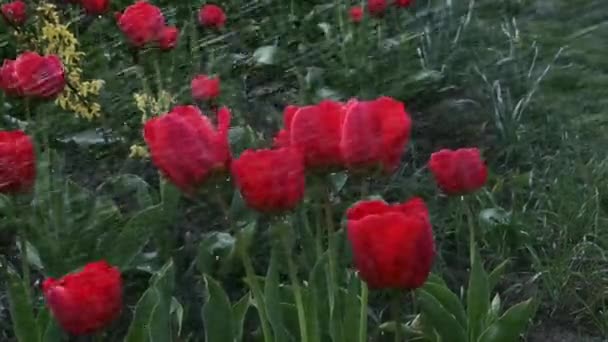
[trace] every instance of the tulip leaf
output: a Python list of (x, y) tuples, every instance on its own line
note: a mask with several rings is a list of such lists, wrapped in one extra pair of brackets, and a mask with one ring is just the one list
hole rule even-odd
[(196, 263), (197, 268), (203, 273), (210, 274), (214, 274), (218, 262), (222, 262), (231, 255), (235, 247), (236, 239), (228, 233), (222, 232), (211, 232), (204, 235), (199, 245), (199, 248)]
[(510, 308), (495, 322), (488, 327), (481, 335), (478, 341), (481, 342), (508, 342), (517, 341), (532, 317), (533, 316), (535, 309), (532, 298), (528, 300), (517, 304)]
[[(311, 306), (316, 308), (317, 312), (314, 316), (318, 318), (320, 332), (325, 332), (329, 330), (329, 294), (326, 275), (328, 260), (328, 253), (326, 252), (319, 257), (316, 263), (310, 272), (309, 277), (312, 304)], [(322, 340), (324, 340), (326, 336), (322, 336)]]
[(107, 180), (98, 187), (97, 190), (121, 198), (133, 196), (138, 208), (143, 209), (152, 206), (154, 201), (152, 197), (150, 185), (139, 176), (132, 174), (121, 174)]
[(503, 275), (509, 262), (508, 258), (507, 260), (505, 260), (493, 269), (488, 276), (488, 280), (489, 286), (490, 291), (495, 288), (498, 283), (500, 279)]
[(171, 341), (171, 316), (170, 316), (172, 292), (175, 273), (173, 261), (169, 260), (158, 272), (154, 274), (150, 280), (150, 286), (144, 293), (136, 305), (134, 316), (126, 337), (124, 342), (141, 342), (143, 341), (152, 342)]
[(154, 205), (143, 210), (134, 215), (127, 223), (115, 239), (114, 246), (108, 252), (105, 258), (110, 263), (118, 266), (122, 269), (127, 268), (131, 262), (141, 250), (149, 239), (152, 233), (154, 226), (162, 222), (163, 212), (162, 205)]
[(19, 342), (30, 342), (40, 341), (40, 335), (34, 314), (32, 304), (28, 292), (28, 284), (24, 283), (16, 272), (9, 266), (3, 266), (4, 260), (0, 260), (0, 265), (3, 269), (7, 282), (8, 297), (11, 317), (12, 318), (14, 334)]
[(253, 54), (253, 59), (256, 64), (265, 65), (271, 65), (276, 63), (276, 56), (278, 51), (278, 47), (273, 45), (266, 45), (268, 46), (263, 46), (256, 49)]
[(459, 342), (464, 342), (468, 341), (465, 331), (456, 319), (434, 296), (422, 289), (419, 289), (416, 293), (422, 312), (425, 318), (441, 337), (442, 341)]
[(233, 305), (232, 309), (234, 317), (234, 333), (235, 341), (243, 341), (243, 327), (246, 315), (251, 305), (251, 294), (248, 292), (237, 302)]
[(281, 311), (281, 303), (279, 291), (279, 275), (278, 266), (279, 268), (278, 252), (275, 247), (271, 252), (271, 258), (264, 285), (264, 300), (268, 317), (268, 319), (274, 333), (275, 339), (278, 341), (290, 341), (294, 339), (287, 331), (285, 326), (284, 317)]
[(475, 245), (469, 280), (467, 292), (467, 305), (469, 328), (469, 337), (472, 341), (476, 341), (484, 328), (485, 316), (487, 314), (490, 304), (490, 292), (487, 274), (483, 267), (477, 247)]
[(206, 301), (202, 310), (203, 321), (205, 330), (205, 342), (217, 342), (234, 341), (235, 338), (234, 317), (231, 304), (227, 295), (220, 284), (215, 280), (206, 274), (204, 278), (206, 291), (205, 295)]
[(465, 310), (458, 296), (446, 287), (435, 283), (426, 283), (423, 288), (427, 293), (431, 295), (439, 302), (440, 302), (449, 313), (454, 316), (462, 328), (465, 330), (467, 329), (467, 319), (466, 315)]

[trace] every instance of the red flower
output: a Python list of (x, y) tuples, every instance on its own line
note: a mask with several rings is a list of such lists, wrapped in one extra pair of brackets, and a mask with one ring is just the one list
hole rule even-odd
[(375, 100), (367, 101), (350, 100), (346, 107), (346, 115), (344, 120), (340, 145), (343, 159), (349, 168), (360, 168), (373, 167), (380, 164), (385, 172), (392, 172), (398, 167), (401, 156), (409, 139), (411, 128), (411, 120), (402, 103), (389, 97), (381, 97)]
[(252, 208), (262, 212), (274, 212), (294, 209), (304, 196), (305, 179), (303, 159), (300, 153), (292, 148), (287, 147), (273, 150), (247, 150), (242, 153), (239, 158), (233, 161), (232, 172), (236, 184), (247, 204)]
[(176, 27), (172, 26), (166, 26), (161, 30), (159, 40), (159, 46), (161, 50), (166, 51), (173, 49), (177, 45), (177, 41), (179, 36), (179, 31)]
[(199, 11), (198, 18), (200, 25), (209, 28), (220, 28), (224, 26), (226, 21), (226, 16), (222, 8), (216, 5), (211, 4), (207, 4), (202, 6)]
[(0, 8), (0, 12), (5, 20), (9, 23), (13, 25), (20, 26), (24, 24), (27, 19), (27, 12), (26, 14), (27, 9), (26, 5), (22, 0), (17, 0), (2, 5)]
[(86, 13), (92, 15), (100, 15), (106, 12), (109, 8), (109, 0), (81, 0), (80, 2)]
[(395, 0), (394, 4), (398, 7), (408, 7), (412, 5), (414, 1), (415, 0)]
[(443, 149), (432, 154), (429, 163), (429, 167), (438, 185), (442, 191), (449, 195), (460, 195), (476, 191), (484, 185), (487, 179), (488, 173), (487, 168), (481, 157), (480, 151), (476, 148), (462, 148), (455, 150)]
[(15, 61), (13, 60), (5, 59), (2, 66), (0, 68), (0, 89), (4, 91), (7, 95), (22, 96), (23, 92), (19, 86), (15, 72), (15, 67), (14, 69)]
[(34, 52), (27, 51), (18, 56), (13, 65), (13, 76), (17, 83), (16, 88), (26, 96), (43, 99), (52, 99), (62, 92), (66, 84), (64, 68), (60, 59), (55, 55), (41, 56)]
[(42, 285), (43, 292), (46, 302), (55, 318), (63, 329), (74, 335), (81, 335), (90, 334), (104, 328), (120, 315), (122, 304), (122, 282), (119, 270), (103, 261), (88, 264), (79, 272), (71, 273), (59, 279), (47, 278)]
[(358, 23), (362, 21), (364, 15), (364, 11), (362, 7), (360, 6), (354, 6), (350, 8), (349, 12), (349, 16), (352, 22), (357, 23)]
[(118, 21), (118, 26), (123, 33), (135, 47), (142, 47), (147, 44), (156, 41), (165, 25), (165, 19), (160, 9), (146, 1), (141, 0), (127, 7), (122, 14), (115, 14), (115, 17)]
[(435, 248), (433, 234), (427, 207), (422, 199), (414, 198), (402, 204), (390, 205), (381, 200), (363, 201), (357, 203), (347, 211), (347, 234), (352, 248), (355, 266), (359, 272), (360, 277), (367, 283), (370, 288), (377, 289), (389, 288), (394, 289), (414, 289), (423, 285), (429, 275), (435, 256)]
[(35, 155), (34, 146), (30, 138), (22, 131), (0, 131), (0, 193), (9, 193), (11, 194), (30, 191), (34, 184), (36, 174)]
[(368, 11), (372, 16), (379, 17), (383, 16), (388, 6), (388, 4), (386, 0), (367, 0), (367, 9)]
[(329, 100), (324, 100), (318, 104), (309, 106), (299, 107), (290, 106), (285, 112), (285, 129), (289, 134), (289, 144), (299, 149), (305, 158), (305, 162), (308, 167), (326, 167), (340, 165), (341, 161), (340, 141), (342, 125), (344, 118), (344, 107), (341, 103)]
[(220, 93), (220, 81), (219, 77), (211, 77), (207, 75), (200, 74), (200, 75), (195, 76), (191, 82), (191, 91), (193, 99), (198, 100), (196, 101), (204, 100), (206, 101), (214, 99), (218, 97)]
[(191, 194), (214, 172), (228, 168), (230, 160), (230, 154), (228, 138), (228, 132), (230, 121), (230, 111), (226, 108), (220, 108), (218, 112), (218, 123), (216, 129), (207, 117), (202, 115), (201, 111), (195, 106), (177, 106), (165, 115), (153, 118), (146, 122), (144, 128), (144, 138), (150, 150), (152, 161), (168, 179), (185, 193)]

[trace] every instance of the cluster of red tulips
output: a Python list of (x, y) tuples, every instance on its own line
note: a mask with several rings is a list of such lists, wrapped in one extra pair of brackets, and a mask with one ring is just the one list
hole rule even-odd
[[(367, 0), (366, 7), (364, 10), (364, 6), (354, 6), (350, 8), (348, 13), (351, 21), (355, 23), (358, 23), (362, 21), (364, 17), (365, 10), (373, 17), (379, 18), (384, 16), (390, 5), (389, 1), (385, 0)], [(405, 8), (409, 7), (413, 4), (414, 0), (395, 0), (391, 3), (396, 7), (401, 8)]]
[[(192, 105), (176, 106), (169, 112), (150, 119), (144, 125), (143, 136), (149, 148), (152, 160), (163, 176), (188, 196), (195, 196), (197, 192), (212, 175), (230, 175), (248, 206), (258, 211), (271, 214), (292, 210), (301, 203), (306, 194), (306, 172), (323, 173), (346, 171), (356, 173), (393, 173), (398, 167), (411, 134), (412, 122), (403, 102), (384, 96), (371, 100), (352, 99), (346, 102), (325, 100), (315, 104), (300, 106), (288, 105), (284, 111), (284, 127), (275, 135), (272, 148), (246, 150), (236, 157), (232, 156), (228, 134), (231, 120), (230, 110), (224, 106), (214, 111), (215, 123), (197, 107)], [(435, 255), (435, 244), (428, 210), (422, 198), (413, 198), (398, 204), (389, 204), (380, 200), (362, 200), (346, 211), (348, 239), (353, 251), (355, 266), (361, 278), (372, 288), (413, 289), (421, 286), (429, 275)], [(44, 297), (55, 317), (65, 330), (76, 335), (91, 333), (104, 327), (118, 316), (122, 307), (122, 281), (118, 269), (102, 261), (86, 265), (83, 270), (67, 275), (60, 279), (47, 278), (43, 284)], [(49, 99), (57, 95), (65, 85), (64, 71), (58, 57), (25, 52), (14, 61), (5, 61), (0, 71), (0, 88), (12, 95)], [(441, 150), (432, 154), (428, 165), (440, 189), (448, 195), (460, 195), (477, 190), (486, 183), (487, 169), (477, 148), (465, 148), (456, 150)], [(0, 192), (11, 194), (30, 191), (34, 183), (36, 159), (32, 140), (22, 131), (1, 131), (0, 136)], [(160, 9), (144, 1), (139, 1), (116, 16), (118, 26), (133, 46), (140, 47), (157, 43), (161, 49), (169, 49), (175, 46), (179, 33), (177, 28), (167, 25)], [(195, 100), (209, 100), (219, 95), (219, 79), (200, 75), (192, 80), (192, 95)], [(199, 11), (199, 22), (206, 27), (222, 28), (227, 18), (219, 6), (206, 5)], [(2, 15), (17, 24), (25, 20), (25, 8), (15, 2), (2, 6)], [(89, 12), (105, 12), (109, 1), (81, 1), (82, 6)], [(378, 14), (386, 9), (386, 0), (368, 0), (368, 9), (371, 14)], [(395, 6), (407, 7), (412, 2), (395, 0)]]

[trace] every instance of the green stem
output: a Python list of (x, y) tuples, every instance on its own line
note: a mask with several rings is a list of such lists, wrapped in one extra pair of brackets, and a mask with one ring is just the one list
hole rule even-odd
[(160, 98), (161, 92), (163, 88), (162, 75), (159, 63), (160, 55), (155, 59), (154, 59), (153, 63), (155, 71), (157, 86), (157, 90), (158, 98)]
[(20, 253), (21, 255), (22, 270), (23, 276), (22, 274), (24, 284), (26, 285), (26, 289), (28, 298), (30, 298), (29, 290), (31, 285), (29, 264), (27, 256), (27, 242), (25, 230), (24, 228), (19, 228)]
[(331, 286), (330, 305), (331, 309), (333, 310), (334, 301), (334, 297), (337, 292), (338, 291), (334, 291), (336, 287), (337, 283), (336, 268), (336, 249), (334, 235), (335, 231), (333, 219), (333, 212), (331, 203), (330, 198), (330, 191), (327, 187), (326, 192), (324, 207), (325, 214), (328, 239), (329, 268), (330, 286)]
[(461, 199), (461, 203), (463, 210), (463, 212), (466, 216), (469, 233), (469, 254), (471, 265), (472, 265), (475, 255), (476, 239), (475, 228), (473, 220), (473, 215), (464, 196), (461, 196), (460, 201)]
[(261, 325), (264, 338), (264, 342), (273, 342), (273, 339), (270, 328), (268, 324), (268, 318), (262, 291), (258, 282), (257, 283), (255, 272), (249, 255), (245, 247), (241, 251), (241, 256), (245, 270), (246, 274), (247, 281), (252, 290), (254, 299), (260, 318)]
[(307, 324), (306, 319), (306, 314), (304, 308), (304, 304), (298, 278), (297, 273), (296, 267), (291, 254), (291, 250), (290, 245), (288, 239), (285, 235), (285, 233), (282, 233), (282, 237), (283, 243), (287, 257), (288, 269), (289, 277), (292, 284), (295, 299), (296, 303), (296, 307), (298, 316), (298, 321), (300, 329), (300, 342), (308, 342)]
[(391, 314), (395, 325), (394, 340), (396, 342), (402, 342), (403, 338), (402, 337), (402, 333), (400, 323), (400, 319), (401, 309), (400, 302), (401, 294), (396, 290), (391, 301)]
[(359, 342), (367, 342), (367, 318), (368, 296), (368, 292), (369, 294), (368, 288), (365, 282), (361, 282), (361, 296), (359, 329)]

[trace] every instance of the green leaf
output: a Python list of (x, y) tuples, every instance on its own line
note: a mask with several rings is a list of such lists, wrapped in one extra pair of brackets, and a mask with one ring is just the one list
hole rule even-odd
[(205, 295), (206, 301), (202, 310), (203, 321), (205, 330), (205, 342), (227, 342), (235, 340), (235, 322), (231, 304), (227, 295), (219, 283), (206, 274), (204, 278), (206, 291)]
[(152, 196), (150, 185), (139, 176), (131, 174), (121, 174), (107, 180), (98, 187), (98, 191), (122, 198), (133, 196), (137, 204), (138, 208), (143, 209), (152, 206), (154, 203)]
[(222, 232), (211, 232), (204, 235), (199, 245), (198, 254), (196, 260), (196, 267), (203, 273), (210, 274), (214, 274), (218, 262), (224, 262), (224, 260), (233, 254), (232, 252), (235, 246), (236, 240), (233, 236), (228, 233)]
[(171, 295), (173, 288), (175, 273), (173, 261), (170, 260), (156, 273), (150, 278), (150, 286), (144, 293), (138, 302), (136, 306), (133, 320), (124, 341), (127, 342), (158, 342), (171, 341)]
[(177, 327), (178, 327), (177, 336), (181, 335), (182, 326), (184, 313), (184, 309), (181, 303), (174, 297), (171, 300), (171, 305), (170, 312), (173, 316), (174, 315)]
[(122, 269), (127, 268), (130, 263), (141, 250), (149, 239), (155, 226), (162, 222), (163, 212), (162, 205), (155, 205), (139, 212), (133, 216), (114, 240), (114, 245), (107, 253), (105, 259), (112, 264), (117, 265)]
[(62, 342), (66, 340), (63, 335), (65, 335), (64, 334), (62, 330), (55, 321), (56, 320), (50, 320), (47, 325), (43, 332), (43, 337), (42, 341), (45, 342)]
[(278, 258), (279, 252), (274, 248), (273, 248), (264, 286), (264, 300), (269, 322), (273, 330), (276, 341), (288, 341), (294, 339), (289, 334), (285, 327), (284, 317), (281, 311), (281, 303), (279, 291), (279, 285)]
[(532, 299), (529, 300), (519, 303), (509, 309), (494, 323), (487, 328), (480, 337), (478, 341), (481, 342), (511, 342), (519, 340), (519, 335), (523, 333), (535, 310)]
[(465, 310), (458, 296), (445, 286), (434, 283), (427, 283), (421, 288), (429, 294), (433, 296), (450, 314), (454, 316), (462, 328), (466, 331), (467, 327), (467, 319), (466, 315)]
[[(312, 306), (316, 308), (317, 310), (315, 317), (317, 317), (319, 324), (319, 331), (323, 333), (329, 331), (329, 294), (327, 284), (327, 279), (326, 275), (328, 262), (328, 254), (326, 251), (317, 261), (317, 262), (311, 271), (309, 275)], [(324, 340), (325, 336), (322, 336), (321, 340)]]
[(472, 262), (471, 272), (469, 278), (469, 283), (467, 291), (467, 305), (469, 328), (469, 337), (471, 341), (476, 341), (479, 336), (485, 327), (484, 324), (486, 315), (488, 311), (490, 303), (490, 293), (487, 275), (482, 264), (478, 249), (475, 247), (474, 256)]
[(439, 276), (435, 274), (431, 273), (428, 278), (426, 282), (426, 284), (432, 283), (437, 284), (444, 287), (447, 287), (447, 285), (443, 279)]
[(233, 305), (232, 309), (234, 317), (234, 333), (235, 341), (239, 342), (243, 340), (243, 329), (244, 321), (251, 304), (251, 294), (248, 292), (236, 303)]
[(24, 283), (16, 272), (9, 266), (3, 266), (4, 260), (0, 260), (0, 267), (2, 267), (7, 281), (8, 299), (14, 334), (19, 342), (31, 342), (40, 341), (40, 333), (34, 315), (32, 304), (29, 297), (28, 290), (28, 284)]
[(493, 269), (488, 276), (488, 282), (490, 291), (495, 288), (498, 283), (500, 279), (503, 275), (509, 262), (508, 258), (507, 260), (505, 260)]
[(465, 331), (453, 315), (434, 297), (423, 289), (419, 289), (416, 294), (422, 312), (425, 318), (441, 337), (442, 341), (459, 342), (464, 342), (468, 341)]
[(256, 64), (266, 65), (270, 65), (275, 64), (277, 59), (276, 56), (278, 51), (278, 47), (273, 45), (266, 45), (268, 46), (263, 46), (256, 49), (253, 54), (253, 59)]
[[(342, 302), (344, 306), (342, 320), (343, 322), (342, 326), (347, 327), (344, 331), (344, 341), (357, 341), (359, 336), (360, 322), (361, 313), (360, 315), (361, 302), (360, 297), (362, 282), (354, 273), (349, 273), (348, 286), (341, 294), (343, 297)], [(366, 311), (365, 315), (367, 315)]]

